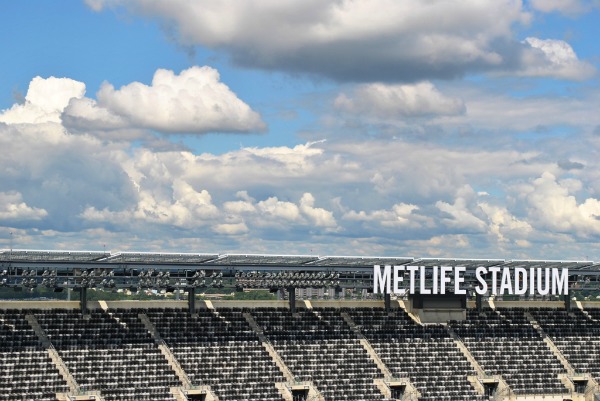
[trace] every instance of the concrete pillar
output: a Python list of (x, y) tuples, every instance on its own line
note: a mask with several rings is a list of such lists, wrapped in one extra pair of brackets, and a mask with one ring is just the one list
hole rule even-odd
[(291, 313), (296, 313), (296, 295), (295, 288), (291, 287), (288, 288), (289, 296), (289, 301), (290, 309)]
[(87, 288), (85, 287), (81, 287), (80, 290), (80, 306), (81, 314), (85, 316), (88, 312), (87, 301)]
[(384, 293), (384, 297), (385, 311), (388, 312), (391, 310), (391, 296), (388, 292)]
[(188, 307), (190, 315), (192, 315), (196, 313), (195, 300), (195, 292), (196, 288), (195, 287), (192, 287), (188, 288)]

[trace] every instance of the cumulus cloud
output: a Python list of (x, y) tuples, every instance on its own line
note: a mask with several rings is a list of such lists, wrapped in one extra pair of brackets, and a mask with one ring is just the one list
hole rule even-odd
[(467, 230), (471, 232), (485, 232), (487, 227), (485, 222), (475, 215), (472, 210), (468, 207), (467, 200), (462, 197), (458, 197), (453, 204), (442, 201), (437, 201), (435, 205), (440, 211), (444, 212), (447, 216), (442, 218), (443, 223), (450, 227), (461, 230)]
[(600, 97), (596, 91), (585, 91), (575, 94), (567, 94), (559, 96), (545, 95), (515, 96), (508, 94), (493, 94), (470, 85), (460, 86), (453, 90), (459, 93), (468, 107), (465, 113), (460, 115), (435, 116), (430, 119), (430, 124), (448, 129), (467, 127), (471, 127), (504, 134), (504, 135), (516, 132), (537, 132), (550, 131), (557, 126), (562, 127), (567, 126), (572, 127), (581, 132), (593, 133), (595, 128), (600, 125), (600, 114), (596, 112), (600, 106)]
[(133, 222), (167, 225), (182, 228), (193, 228), (206, 225), (220, 215), (217, 208), (212, 202), (212, 198), (208, 191), (194, 189), (190, 184), (178, 179), (173, 178), (170, 185), (170, 191), (160, 186), (155, 189), (149, 186), (145, 186), (139, 190), (138, 202), (133, 209), (113, 211), (108, 208), (100, 210), (92, 206), (87, 208), (81, 213), (81, 217), (86, 221), (106, 222), (120, 226), (127, 225)]
[(71, 135), (58, 123), (44, 123), (42, 124), (24, 124), (0, 125), (0, 169), (2, 173), (2, 191), (7, 192), (17, 192), (22, 194), (27, 204), (46, 211), (48, 216), (40, 221), (38, 228), (43, 229), (51, 227), (55, 230), (81, 229), (81, 221), (77, 216), (87, 205), (102, 209), (108, 207), (118, 209), (129, 206), (134, 194), (130, 179), (123, 170), (121, 164), (127, 157), (122, 145), (109, 144), (103, 145), (101, 141), (87, 135)]
[[(121, 142), (102, 141), (91, 135), (75, 135), (58, 120), (40, 123), (0, 124), (0, 168), (3, 176), (0, 197), (0, 233), (18, 229), (23, 243), (44, 247), (82, 247), (110, 240), (116, 246), (152, 250), (227, 250), (253, 252), (308, 252), (308, 247), (328, 252), (349, 253), (362, 246), (361, 253), (402, 253), (473, 257), (494, 251), (540, 258), (579, 248), (582, 241), (591, 241), (599, 234), (600, 202), (594, 188), (598, 180), (597, 137), (582, 137), (572, 143), (559, 142), (563, 153), (539, 143), (522, 149), (469, 146), (419, 141), (373, 139), (357, 141), (345, 138), (287, 146), (246, 147), (219, 154), (174, 150), (158, 151)], [(83, 91), (72, 91), (71, 104), (84, 104)], [(553, 120), (557, 105), (541, 109)], [(53, 102), (57, 111), (67, 102)], [(581, 150), (576, 153), (564, 149), (570, 147)], [(438, 118), (465, 118), (461, 115)]]
[(151, 18), (159, 18), (184, 45), (199, 45), (227, 52), (238, 65), (254, 68), (271, 69), (322, 75), (341, 81), (414, 81), (437, 78), (455, 78), (470, 72), (498, 70), (512, 70), (517, 67), (514, 55), (520, 51), (521, 45), (514, 40), (514, 26), (528, 23), (531, 17), (518, 0), (506, 0), (426, 2), (415, 0), (373, 2), (367, 0), (330, 2), (325, 4), (315, 0), (298, 0), (282, 2), (255, 0), (245, 2), (208, 0), (193, 2), (182, 0), (157, 1), (91, 0), (87, 4), (97, 12), (106, 7), (126, 6), (132, 13)]
[(596, 236), (600, 235), (600, 200), (590, 197), (580, 202), (573, 193), (581, 189), (581, 183), (577, 180), (557, 180), (556, 175), (546, 172), (536, 179), (529, 185), (521, 188), (522, 197), (526, 200), (530, 217), (535, 224), (543, 228), (563, 233), (572, 233), (580, 237)]
[(39, 208), (31, 207), (24, 202), (21, 193), (14, 191), (8, 192), (0, 192), (0, 220), (9, 220), (20, 221), (39, 220), (47, 216), (48, 214), (46, 210)]
[(397, 203), (388, 210), (384, 209), (371, 211), (358, 211), (351, 210), (346, 212), (343, 216), (344, 219), (352, 221), (370, 222), (374, 222), (384, 227), (396, 228), (401, 227), (419, 227), (423, 219), (413, 212), (420, 210), (418, 206), (413, 204)]
[(413, 117), (435, 115), (451, 115), (465, 113), (465, 104), (459, 99), (444, 96), (431, 82), (421, 82), (413, 85), (388, 85), (379, 83), (360, 85), (349, 95), (342, 93), (338, 95), (334, 102), (334, 106), (339, 110), (350, 113), (385, 119), (404, 117)]
[(317, 227), (327, 227), (331, 228), (336, 226), (336, 222), (332, 212), (327, 210), (323, 208), (314, 207), (315, 203), (315, 199), (313, 195), (309, 193), (305, 193), (300, 200), (299, 208), (302, 213), (308, 220), (311, 224)]
[(506, 207), (494, 205), (486, 202), (479, 202), (478, 207), (487, 215), (487, 220), (489, 233), (495, 236), (499, 243), (513, 242), (519, 247), (526, 248), (532, 246), (527, 238), (534, 233), (534, 228), (526, 221), (515, 217)]
[(97, 100), (87, 99), (73, 99), (65, 110), (63, 118), (67, 127), (81, 130), (90, 129), (106, 130), (124, 128), (144, 128), (167, 133), (247, 132), (264, 130), (266, 126), (257, 113), (235, 95), (228, 86), (221, 82), (218, 70), (206, 67), (191, 67), (177, 75), (171, 70), (157, 69), (150, 86), (135, 81), (116, 90), (110, 83), (104, 83), (97, 94)]
[(315, 207), (316, 199), (311, 193), (303, 193), (298, 203), (281, 200), (274, 196), (268, 198), (257, 202), (256, 200), (248, 195), (246, 191), (241, 191), (236, 195), (241, 200), (233, 201), (228, 201), (223, 204), (223, 209), (227, 214), (229, 218), (237, 215), (247, 224), (251, 227), (259, 227), (263, 228), (267, 227), (279, 229), (290, 229), (296, 226), (303, 226), (312, 227), (316, 229), (333, 230), (337, 229), (337, 223), (332, 212), (323, 208)]
[(579, 60), (573, 48), (566, 42), (561, 40), (545, 39), (545, 40), (533, 37), (529, 37), (525, 39), (524, 44), (530, 47), (523, 54), (523, 67), (518, 75), (537, 77), (552, 77), (573, 80), (584, 80), (593, 76), (596, 71), (592, 64)]
[(60, 115), (71, 99), (79, 99), (83, 97), (85, 93), (85, 84), (68, 78), (60, 78), (50, 77), (46, 79), (37, 76), (31, 81), (23, 104), (15, 104), (9, 109), (0, 112), (0, 121), (9, 124), (17, 124), (21, 123), (38, 124), (50, 122), (61, 123)]

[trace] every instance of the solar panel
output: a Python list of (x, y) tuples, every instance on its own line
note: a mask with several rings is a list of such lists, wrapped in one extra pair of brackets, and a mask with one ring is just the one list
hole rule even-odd
[(218, 258), (218, 254), (205, 254), (183, 253), (160, 253), (128, 252), (122, 252), (106, 258), (104, 261), (112, 263), (166, 263), (199, 264)]
[(31, 261), (54, 262), (89, 262), (101, 259), (107, 256), (107, 253), (103, 252), (85, 251), (49, 251), (27, 250), (4, 250), (0, 255), (0, 260), (7, 261)]
[(211, 262), (211, 264), (222, 265), (271, 265), (292, 266), (303, 265), (309, 262), (317, 260), (318, 256), (304, 255), (255, 255), (233, 254), (221, 255), (217, 260)]
[(515, 268), (513, 267), (532, 268), (567, 268), (576, 270), (585, 268), (593, 265), (593, 262), (585, 261), (570, 261), (548, 260), (513, 260), (505, 263), (502, 267), (508, 267)]
[(469, 268), (474, 268), (482, 266), (487, 267), (502, 265), (505, 261), (501, 259), (462, 259), (440, 258), (422, 258), (415, 261), (415, 265), (428, 267), (439, 266), (448, 266), (452, 267), (459, 266), (463, 266)]
[(404, 257), (365, 257), (343, 256), (324, 256), (318, 260), (310, 263), (309, 266), (336, 267), (372, 267), (375, 265), (401, 265), (410, 263), (414, 261), (414, 258)]

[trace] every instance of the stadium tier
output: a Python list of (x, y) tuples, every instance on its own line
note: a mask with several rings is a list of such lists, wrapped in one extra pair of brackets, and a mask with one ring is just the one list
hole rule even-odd
[(83, 313), (76, 302), (50, 301), (0, 301), (0, 400), (24, 401), (79, 400), (165, 401), (170, 400), (262, 400), (266, 401), (327, 400), (383, 401), (398, 400), (547, 400), (595, 400), (600, 377), (600, 303), (579, 303), (567, 311), (563, 302), (487, 302), (477, 310), (474, 301), (449, 319), (438, 309), (439, 323), (425, 323), (401, 300), (393, 301), (389, 310), (382, 301), (298, 301), (295, 313), (286, 301), (198, 301), (193, 311), (188, 308), (186, 302), (168, 301), (149, 301), (89, 302), (87, 313)]

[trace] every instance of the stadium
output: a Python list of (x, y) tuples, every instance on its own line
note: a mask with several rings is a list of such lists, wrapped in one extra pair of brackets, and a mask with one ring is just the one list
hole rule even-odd
[[(598, 289), (599, 264), (592, 262), (513, 260), (490, 260), (279, 255), (128, 253), (5, 250), (0, 253), (1, 288), (15, 293), (41, 287), (58, 292), (68, 289), (79, 297), (75, 300), (2, 300), (0, 307), (0, 337), (2, 377), (0, 399), (16, 401), (27, 400), (240, 400), (288, 401), (305, 400), (597, 400), (600, 392), (600, 302), (594, 302)], [(510, 269), (568, 268), (568, 296), (482, 296), (472, 291), (477, 267)], [(467, 294), (373, 294), (374, 265), (464, 267)], [(123, 301), (88, 300), (88, 293), (96, 288), (134, 292), (144, 289), (187, 294), (183, 300)], [(263, 288), (277, 294), (277, 300), (253, 301), (198, 299), (197, 294), (208, 287), (241, 292)]]

